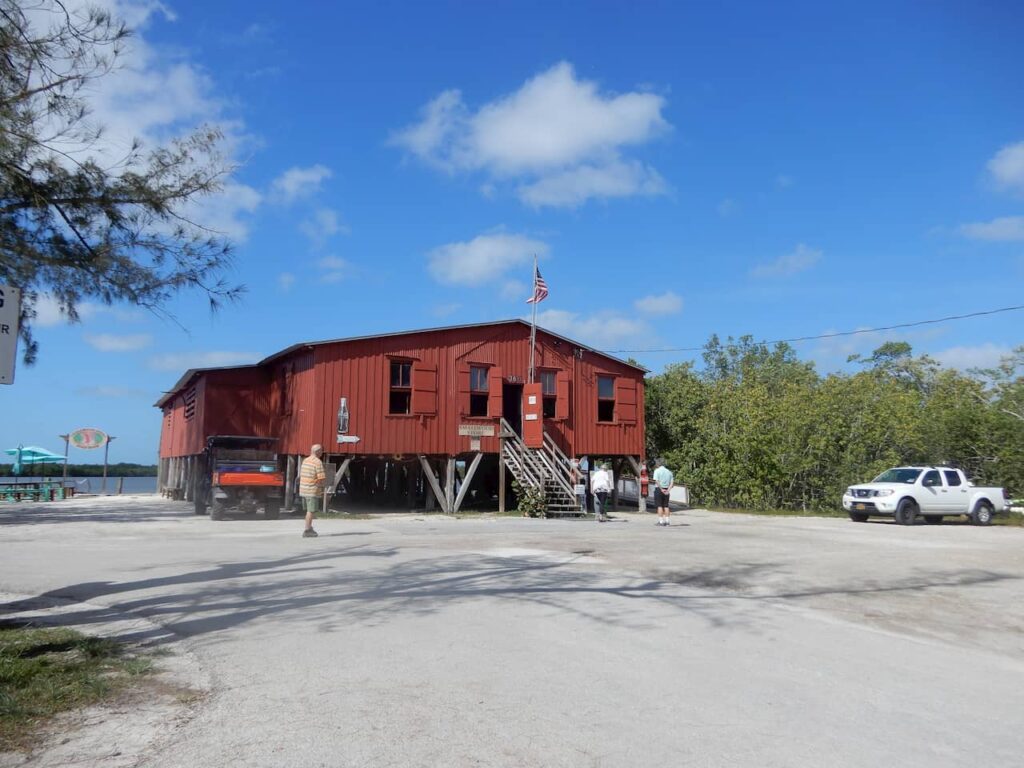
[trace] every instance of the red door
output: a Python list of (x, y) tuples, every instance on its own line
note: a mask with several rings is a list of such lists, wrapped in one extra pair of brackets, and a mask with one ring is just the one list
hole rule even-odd
[(542, 385), (537, 383), (523, 385), (523, 412), (522, 434), (525, 445), (530, 448), (543, 448), (543, 402)]

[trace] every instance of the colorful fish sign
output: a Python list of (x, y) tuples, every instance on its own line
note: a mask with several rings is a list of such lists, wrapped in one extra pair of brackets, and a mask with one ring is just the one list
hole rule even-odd
[(94, 449), (104, 446), (108, 441), (108, 435), (99, 429), (91, 428), (81, 428), (70, 433), (69, 438), (71, 445), (77, 448), (84, 449)]

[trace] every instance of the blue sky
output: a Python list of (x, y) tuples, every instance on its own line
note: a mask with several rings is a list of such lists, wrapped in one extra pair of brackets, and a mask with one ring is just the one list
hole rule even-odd
[[(96, 117), (110, 124), (113, 143), (135, 134), (157, 142), (205, 120), (223, 126), (238, 170), (221, 196), (197, 206), (197, 217), (236, 239), (235, 261), (227, 276), (249, 287), (245, 300), (211, 317), (202, 295), (182, 295), (169, 308), (176, 322), (125, 306), (84, 306), (82, 323), (70, 325), (44, 300), (35, 331), (42, 350), (36, 367), (19, 365), (14, 386), (0, 388), (0, 444), (61, 447), (57, 435), (77, 427), (99, 427), (117, 436), (110, 459), (149, 462), (155, 458), (160, 416), (151, 404), (190, 367), (253, 362), (294, 342), (526, 316), (533, 253), (552, 292), (540, 306), (540, 324), (608, 351), (700, 346), (713, 333), (775, 339), (894, 324), (1024, 303), (1024, 99), (1020, 99), (1024, 7), (1015, 2), (823, 3), (465, 3), (166, 2), (163, 6), (106, 0), (139, 29), (126, 67), (96, 93)], [(796, 345), (822, 371), (844, 369), (847, 355), (899, 338), (955, 367), (990, 364), (1023, 341), (1024, 312), (1009, 313), (945, 324)], [(632, 353), (653, 371), (696, 353)], [(74, 450), (72, 460), (100, 460)]]

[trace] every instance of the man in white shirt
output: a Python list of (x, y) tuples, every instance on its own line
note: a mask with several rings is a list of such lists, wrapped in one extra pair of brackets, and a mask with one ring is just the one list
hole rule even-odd
[(591, 474), (591, 488), (594, 498), (594, 509), (597, 522), (605, 522), (609, 519), (606, 513), (608, 495), (612, 490), (612, 478), (609, 469), (609, 465), (606, 463), (599, 466), (597, 470)]

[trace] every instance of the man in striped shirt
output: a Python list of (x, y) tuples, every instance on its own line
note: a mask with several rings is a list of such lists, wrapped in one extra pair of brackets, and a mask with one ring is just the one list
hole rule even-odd
[(321, 459), (323, 449), (320, 444), (313, 444), (310, 455), (303, 460), (300, 469), (300, 479), (299, 494), (305, 510), (305, 529), (302, 537), (315, 537), (319, 535), (313, 528), (313, 522), (314, 514), (320, 507), (326, 477)]

